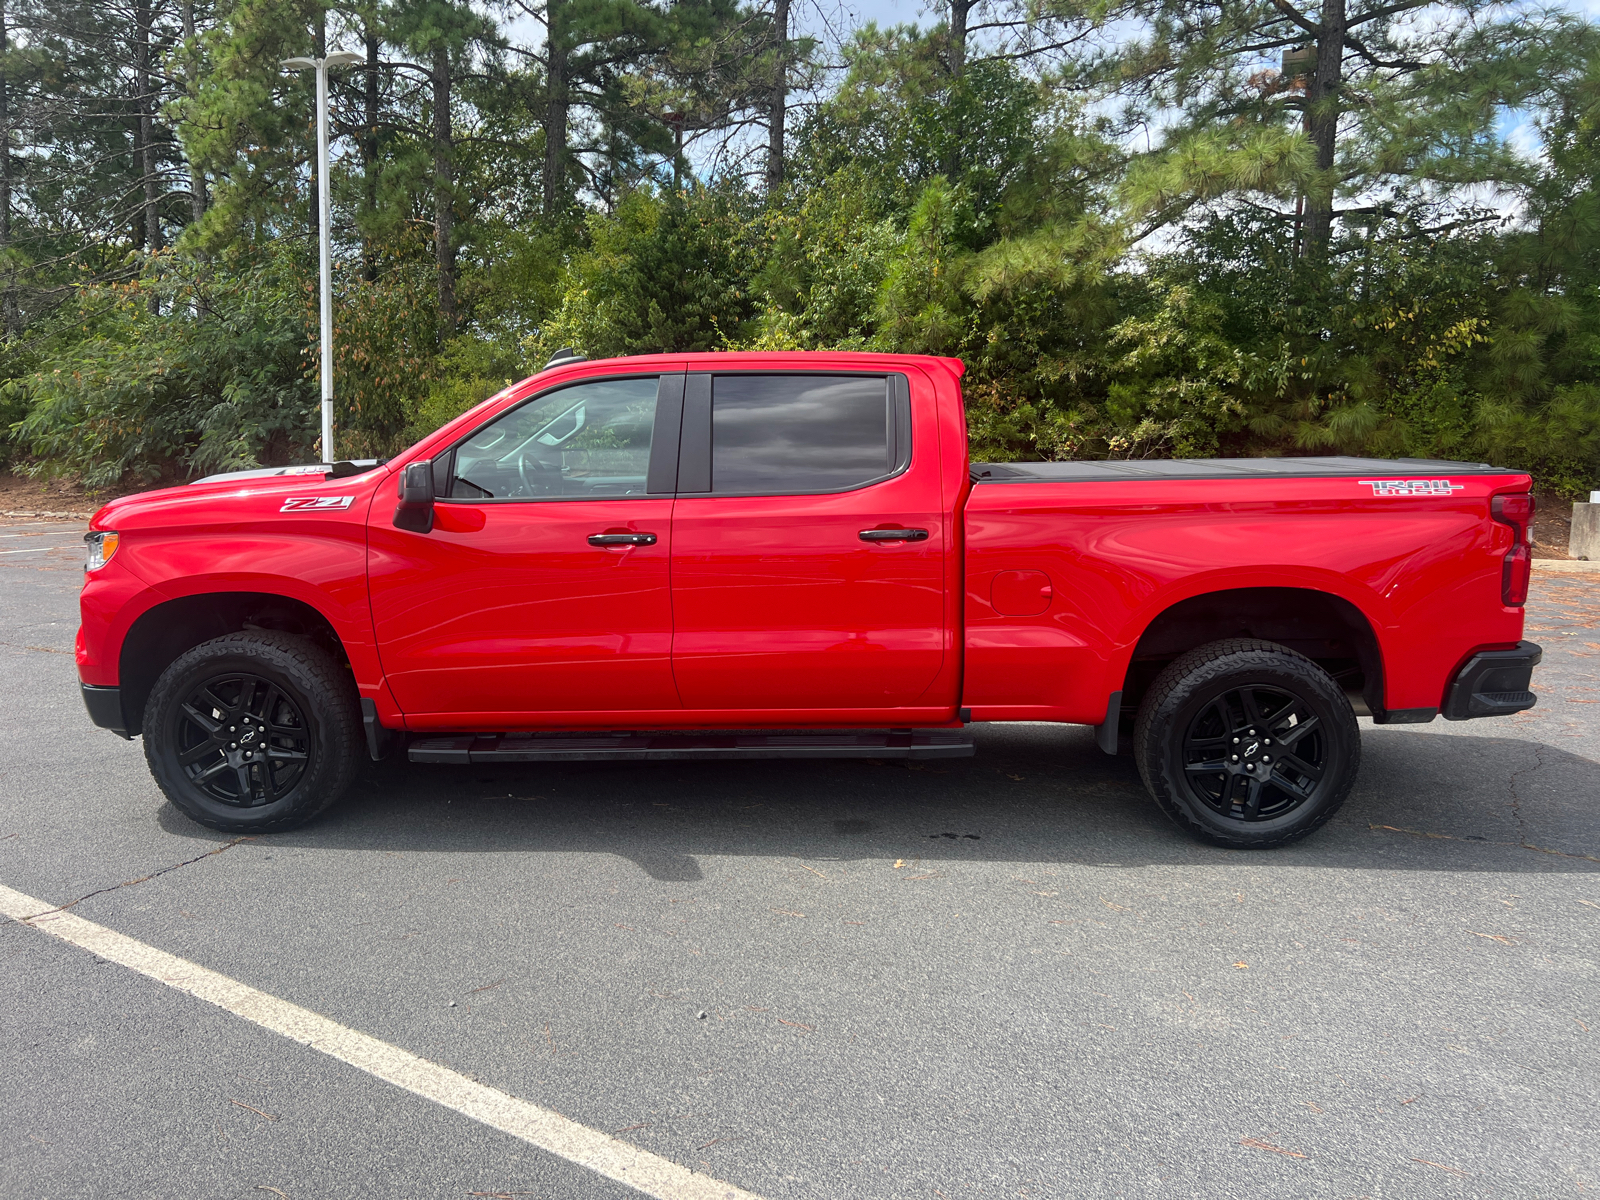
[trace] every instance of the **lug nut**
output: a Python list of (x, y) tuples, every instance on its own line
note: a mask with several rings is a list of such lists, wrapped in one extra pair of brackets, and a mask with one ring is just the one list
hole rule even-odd
[(229, 750), (237, 750), (239, 745), (235, 742), (229, 744)]
[(1231, 761), (1235, 762), (1239, 762), (1239, 755), (1231, 755)]
[(1271, 745), (1272, 743), (1271, 738), (1266, 738), (1268, 739), (1264, 739), (1264, 745)]
[(1271, 761), (1269, 756), (1263, 755), (1262, 760), (1263, 763), (1267, 763)]
[(1240, 740), (1237, 736), (1232, 739), (1233, 744), (1238, 744)]
[(231, 726), (230, 725), (229, 730), (230, 733), (235, 732), (237, 731), (236, 726)]

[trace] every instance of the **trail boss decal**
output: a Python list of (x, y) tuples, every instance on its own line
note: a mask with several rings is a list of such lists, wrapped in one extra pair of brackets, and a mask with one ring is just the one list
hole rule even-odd
[(284, 499), (280, 512), (319, 510), (347, 510), (353, 502), (355, 496), (345, 495), (341, 496), (291, 497)]
[(1390, 480), (1362, 480), (1360, 485), (1371, 486), (1374, 497), (1427, 496), (1448, 496), (1458, 490), (1463, 490), (1464, 485), (1451, 482), (1447, 479), (1413, 479), (1409, 480), (1394, 479)]

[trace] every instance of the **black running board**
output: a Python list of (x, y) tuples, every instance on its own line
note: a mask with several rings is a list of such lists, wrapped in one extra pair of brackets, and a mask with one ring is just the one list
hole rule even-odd
[(466, 764), (567, 761), (691, 760), (830, 758), (888, 759), (925, 759), (971, 757), (976, 750), (965, 729), (766, 732), (515, 733), (427, 737), (411, 741), (407, 752), (412, 762)]

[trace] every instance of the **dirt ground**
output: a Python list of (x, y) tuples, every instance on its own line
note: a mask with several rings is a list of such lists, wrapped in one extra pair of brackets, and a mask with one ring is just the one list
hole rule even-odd
[(1572, 503), (1555, 495), (1539, 495), (1536, 499), (1533, 557), (1537, 559), (1570, 559), (1569, 542), (1572, 508)]
[(68, 518), (86, 519), (110, 496), (90, 497), (76, 481), (71, 479), (35, 480), (0, 469), (0, 516), (13, 519), (41, 518), (58, 520)]

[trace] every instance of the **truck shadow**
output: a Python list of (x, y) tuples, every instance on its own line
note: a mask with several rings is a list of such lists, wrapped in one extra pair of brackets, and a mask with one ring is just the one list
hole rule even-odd
[[(1103, 756), (1086, 728), (1042, 726), (976, 726), (978, 754), (974, 759), (911, 764), (870, 761), (585, 764), (452, 767), (390, 762), (371, 766), (342, 804), (314, 824), (270, 838), (285, 846), (374, 851), (580, 853), (619, 855), (659, 882), (693, 883), (705, 877), (702, 858), (724, 856), (794, 858), (824, 869), (827, 862), (904, 859), (907, 863), (1024, 862), (1131, 868), (1154, 865), (1216, 866), (1243, 854), (1193, 842), (1170, 824), (1147, 796), (1131, 758)], [(1363, 732), (1364, 762), (1354, 794), (1329, 825), (1305, 841), (1269, 852), (1272, 865), (1328, 868), (1518, 872), (1600, 872), (1600, 764), (1534, 741), (1367, 727)], [(166, 805), (161, 811), (161, 826), (179, 836), (215, 838)]]

